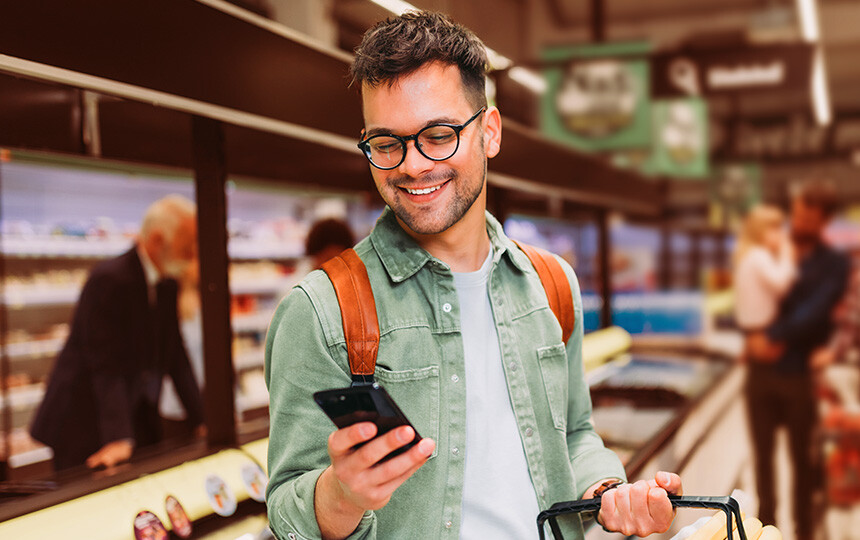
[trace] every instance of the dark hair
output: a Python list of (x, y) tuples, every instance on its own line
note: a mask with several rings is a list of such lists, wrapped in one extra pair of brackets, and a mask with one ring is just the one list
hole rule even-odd
[(306, 255), (311, 256), (317, 255), (329, 247), (334, 246), (341, 247), (344, 249), (352, 247), (355, 242), (353, 234), (348, 224), (341, 220), (330, 218), (316, 222), (312, 227), (308, 234), (306, 241)]
[(830, 180), (817, 178), (803, 181), (795, 185), (792, 196), (799, 199), (807, 206), (820, 209), (822, 213), (825, 217), (831, 217), (836, 213), (840, 206), (839, 194), (836, 185)]
[(350, 70), (353, 83), (364, 84), (374, 88), (384, 83), (392, 84), (400, 77), (414, 72), (428, 62), (435, 61), (458, 66), (466, 95), (470, 102), (476, 109), (487, 104), (485, 92), (485, 78), (487, 70), (487, 54), (484, 45), (474, 33), (442, 13), (425, 11), (411, 11), (402, 15), (381, 21), (367, 31), (355, 52), (355, 58)]

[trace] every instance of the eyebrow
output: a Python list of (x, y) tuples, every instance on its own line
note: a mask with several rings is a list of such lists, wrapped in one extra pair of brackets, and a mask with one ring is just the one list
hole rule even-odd
[[(418, 131), (427, 127), (438, 124), (449, 124), (458, 125), (462, 123), (450, 117), (438, 117), (425, 122)], [(364, 136), (365, 139), (376, 135), (390, 135), (394, 134), (392, 129), (380, 127), (378, 128), (374, 128), (365, 131)]]

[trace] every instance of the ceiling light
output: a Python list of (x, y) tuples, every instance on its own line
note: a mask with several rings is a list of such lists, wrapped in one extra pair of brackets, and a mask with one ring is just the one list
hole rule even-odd
[(817, 0), (797, 0), (797, 7), (801, 33), (802, 38), (808, 42), (817, 42), (820, 38), (820, 30), (818, 12)]
[(813, 107), (815, 118), (819, 125), (828, 125), (832, 119), (832, 115), (828, 85), (826, 75), (824, 55), (820, 45), (814, 53), (811, 83), (811, 90), (813, 103)]

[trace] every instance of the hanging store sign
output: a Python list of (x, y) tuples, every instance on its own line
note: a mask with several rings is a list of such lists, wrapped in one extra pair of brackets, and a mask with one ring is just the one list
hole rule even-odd
[(555, 139), (587, 151), (594, 151), (647, 146), (650, 135), (650, 67), (644, 54), (648, 48), (647, 44), (637, 43), (548, 49), (542, 56), (549, 66), (544, 73), (549, 87), (541, 100), (541, 123), (544, 133)]
[(710, 182), (710, 226), (717, 228), (724, 227), (736, 229), (740, 224), (742, 217), (753, 206), (762, 200), (762, 167), (756, 163), (725, 163), (714, 167)]
[(654, 128), (653, 151), (651, 159), (653, 171), (666, 176), (688, 178), (703, 178), (709, 173), (708, 116), (706, 103), (703, 99), (689, 98), (687, 99), (662, 100), (653, 102), (653, 124)]
[(793, 159), (806, 159), (837, 158), (850, 155), (860, 147), (860, 117), (841, 118), (827, 126), (819, 126), (805, 114), (796, 114), (789, 117), (778, 118), (770, 121), (755, 121), (749, 120), (737, 123), (733, 130), (732, 135), (716, 152), (721, 159), (738, 160), (764, 160), (783, 161)]
[(723, 49), (660, 53), (652, 57), (653, 80), (652, 89), (654, 95), (663, 97), (709, 95), (766, 90), (805, 90), (809, 88), (812, 69), (813, 47), (806, 44), (772, 46), (754, 46)]
[(645, 148), (621, 151), (613, 154), (611, 160), (614, 165), (625, 168), (632, 168), (647, 176), (663, 176), (690, 179), (704, 179), (709, 173), (708, 109), (706, 101), (700, 98), (682, 98), (684, 99), (656, 100), (652, 103), (652, 135), (650, 148)]

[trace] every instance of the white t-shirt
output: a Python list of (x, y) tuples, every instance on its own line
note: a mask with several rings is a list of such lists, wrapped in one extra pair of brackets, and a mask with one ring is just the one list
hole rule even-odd
[(744, 330), (762, 330), (774, 321), (778, 312), (780, 302), (795, 280), (796, 274), (796, 267), (788, 252), (778, 257), (762, 247), (754, 246), (740, 260), (734, 276), (735, 294), (735, 316), (738, 326)]
[(465, 358), (466, 405), (466, 433), (465, 466), (460, 539), (523, 539), (538, 538), (535, 522), (539, 508), (507, 387), (498, 338), (488, 292), (489, 275), (492, 265), (492, 250), (479, 271), (468, 273), (453, 273), (459, 301)]

